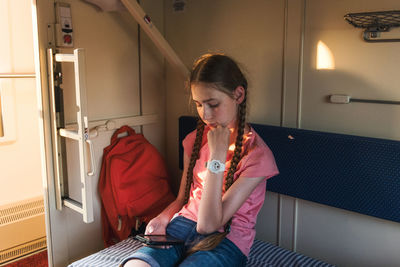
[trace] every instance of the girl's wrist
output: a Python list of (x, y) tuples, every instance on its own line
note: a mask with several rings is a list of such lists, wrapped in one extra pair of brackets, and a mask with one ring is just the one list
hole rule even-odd
[(160, 217), (163, 221), (169, 222), (174, 215), (182, 208), (183, 204), (183, 202), (177, 198), (174, 202), (173, 202), (161, 213), (156, 217)]
[(175, 214), (170, 214), (173, 212), (169, 211), (166, 211), (168, 212), (164, 212), (160, 214), (157, 216), (164, 224), (169, 222), (172, 217)]
[(224, 152), (211, 152), (210, 155), (210, 160), (219, 160), (223, 162), (227, 161), (226, 160), (226, 154), (228, 153)]

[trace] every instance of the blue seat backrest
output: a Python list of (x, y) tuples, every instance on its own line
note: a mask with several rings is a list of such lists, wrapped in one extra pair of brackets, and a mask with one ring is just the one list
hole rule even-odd
[[(274, 154), (280, 174), (268, 181), (267, 190), (323, 204), (385, 219), (400, 222), (400, 142), (397, 141), (323, 132), (256, 124), (251, 125), (270, 148)], [(196, 127), (196, 118), (186, 116), (180, 118), (180, 140)], [(182, 147), (180, 146), (180, 156), (182, 159)]]

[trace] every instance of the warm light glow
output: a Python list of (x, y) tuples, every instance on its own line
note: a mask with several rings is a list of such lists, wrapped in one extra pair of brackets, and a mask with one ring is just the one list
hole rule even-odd
[(193, 198), (197, 198), (195, 197), (200, 198), (201, 198), (201, 190), (198, 186), (195, 190), (194, 188), (193, 194)]
[(333, 55), (331, 51), (327, 45), (321, 41), (319, 41), (317, 47), (317, 69), (335, 69), (335, 64)]
[(230, 145), (228, 150), (230, 151), (234, 151), (235, 147), (235, 144), (232, 144)]
[(203, 182), (207, 173), (207, 168), (206, 170), (199, 173), (198, 176)]

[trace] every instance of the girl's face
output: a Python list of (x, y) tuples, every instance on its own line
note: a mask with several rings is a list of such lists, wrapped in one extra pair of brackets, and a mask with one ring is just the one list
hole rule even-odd
[(219, 125), (230, 128), (234, 128), (236, 125), (238, 106), (240, 103), (240, 97), (234, 97), (241, 93), (236, 91), (238, 90), (240, 91), (244, 88), (238, 87), (235, 91), (233, 97), (232, 97), (225, 93), (216, 89), (216, 88), (209, 84), (205, 83), (196, 83), (191, 86), (192, 98), (196, 105), (198, 114), (205, 124), (213, 128), (217, 127)]

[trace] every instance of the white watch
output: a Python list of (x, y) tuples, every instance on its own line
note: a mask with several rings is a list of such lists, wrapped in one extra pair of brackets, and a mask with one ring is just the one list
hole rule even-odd
[(206, 167), (213, 173), (217, 174), (225, 171), (225, 164), (218, 160), (213, 160), (206, 162)]

